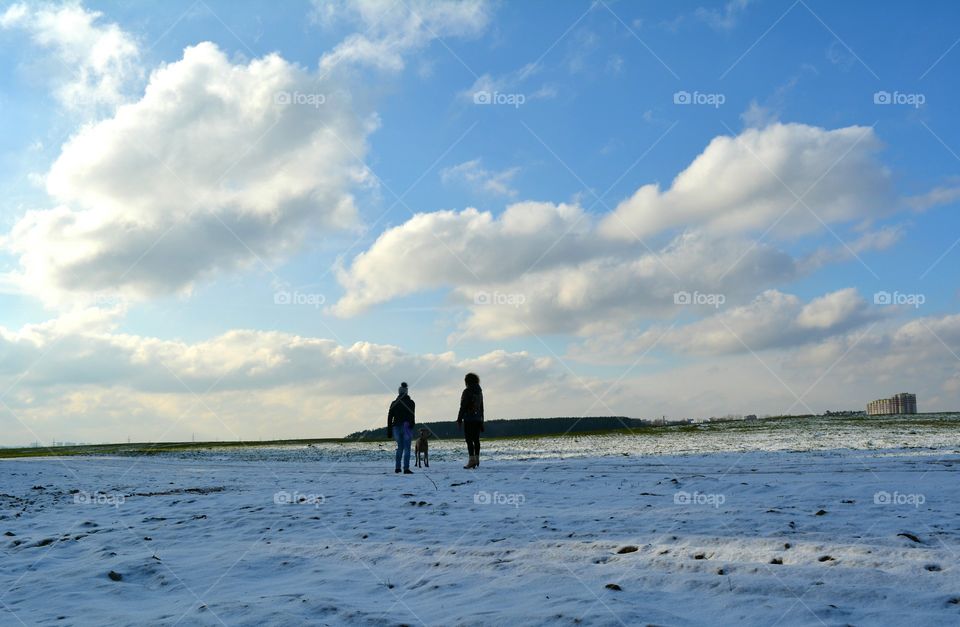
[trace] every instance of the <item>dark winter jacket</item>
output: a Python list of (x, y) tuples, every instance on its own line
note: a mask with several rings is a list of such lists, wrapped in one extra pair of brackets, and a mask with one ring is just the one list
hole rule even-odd
[(387, 429), (389, 430), (402, 423), (409, 423), (412, 429), (415, 423), (415, 403), (409, 395), (403, 395), (397, 397), (391, 404), (388, 412)]
[(484, 417), (484, 410), (482, 388), (478, 385), (472, 385), (465, 388), (461, 396), (460, 408), (457, 421), (474, 422), (483, 423)]

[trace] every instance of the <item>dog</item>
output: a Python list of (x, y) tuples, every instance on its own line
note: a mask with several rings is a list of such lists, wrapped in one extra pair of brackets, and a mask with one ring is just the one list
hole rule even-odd
[(425, 428), (421, 428), (419, 432), (420, 434), (415, 444), (416, 463), (416, 467), (421, 467), (421, 454), (424, 467), (429, 468), (429, 459), (428, 446), (429, 431)]

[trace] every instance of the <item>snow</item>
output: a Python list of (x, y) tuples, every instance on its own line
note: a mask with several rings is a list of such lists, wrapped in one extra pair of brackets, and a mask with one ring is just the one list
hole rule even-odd
[(478, 471), (464, 471), (460, 443), (434, 443), (430, 468), (409, 476), (393, 474), (391, 452), (370, 444), (196, 452), (163, 456), (19, 459), (0, 462), (0, 535), (0, 620), (1, 624), (234, 625), (346, 624), (479, 625), (699, 625), (703, 624), (780, 625), (940, 625), (960, 623), (960, 581), (957, 556), (960, 522), (956, 474), (960, 461), (956, 436), (933, 449), (728, 451), (694, 454), (638, 455), (630, 438), (576, 438), (590, 456), (575, 457), (575, 441), (567, 437), (559, 454), (546, 439), (488, 442)]
[[(484, 441), (484, 453), (501, 460), (561, 459), (625, 454), (645, 456), (728, 452), (854, 449), (861, 450), (896, 449), (938, 449), (948, 443), (960, 444), (960, 414), (928, 414), (921, 417), (887, 417), (848, 419), (821, 417), (797, 419), (725, 422), (639, 431), (633, 436), (620, 434), (555, 437), (511, 438)], [(348, 456), (353, 460), (383, 460), (394, 445), (387, 441), (374, 442), (326, 443), (309, 446), (267, 446), (223, 452), (199, 450), (186, 451), (179, 454), (182, 459), (210, 459), (260, 461), (302, 461), (325, 462)], [(442, 460), (460, 459), (465, 445), (459, 440), (431, 440), (431, 454)]]

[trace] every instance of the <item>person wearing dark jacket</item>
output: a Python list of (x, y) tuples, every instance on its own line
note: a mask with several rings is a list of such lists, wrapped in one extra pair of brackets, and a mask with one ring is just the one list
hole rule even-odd
[(480, 439), (480, 433), (484, 431), (484, 413), (483, 396), (478, 375), (469, 372), (465, 377), (465, 388), (462, 392), (457, 424), (464, 433), (468, 451), (469, 460), (464, 469), (472, 469), (479, 466)]
[(395, 473), (401, 473), (401, 460), (403, 461), (403, 474), (413, 474), (410, 468), (411, 443), (413, 439), (415, 420), (415, 404), (413, 400), (408, 394), (408, 383), (402, 382), (398, 391), (398, 396), (391, 404), (388, 412), (387, 427), (387, 436), (395, 438), (397, 445), (395, 464)]

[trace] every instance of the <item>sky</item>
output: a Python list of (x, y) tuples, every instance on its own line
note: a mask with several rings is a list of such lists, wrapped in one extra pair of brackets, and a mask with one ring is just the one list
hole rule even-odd
[(474, 370), (483, 381), (487, 419), (556, 416), (706, 417), (733, 414), (799, 414), (862, 408), (871, 399), (915, 391), (921, 412), (960, 409), (960, 216), (960, 119), (955, 116), (960, 62), (960, 7), (949, 3), (736, 0), (716, 2), (356, 0), (352, 2), (91, 2), (2, 2), (0, 12), (0, 444), (330, 437), (380, 425), (401, 381), (408, 381), (421, 420), (454, 420), (464, 373)]

